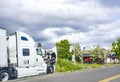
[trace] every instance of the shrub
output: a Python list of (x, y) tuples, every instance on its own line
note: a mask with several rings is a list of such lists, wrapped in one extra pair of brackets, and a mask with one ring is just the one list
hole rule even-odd
[(73, 71), (81, 69), (83, 69), (83, 65), (82, 67), (81, 65), (76, 63), (75, 65), (73, 62), (72, 62), (68, 60), (62, 59), (58, 59), (56, 66), (56, 72), (62, 72), (69, 71)]

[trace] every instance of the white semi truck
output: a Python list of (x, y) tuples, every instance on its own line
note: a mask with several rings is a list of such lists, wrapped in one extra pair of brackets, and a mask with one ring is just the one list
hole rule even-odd
[(28, 34), (21, 32), (17, 32), (7, 35), (6, 34), (6, 29), (4, 28), (0, 28), (0, 80), (2, 81), (6, 81), (11, 78), (17, 78), (29, 76), (36, 75), (43, 73), (45, 74), (47, 69), (47, 66), (42, 56), (40, 55), (42, 54), (41, 49), (37, 49), (37, 46), (35, 42)]

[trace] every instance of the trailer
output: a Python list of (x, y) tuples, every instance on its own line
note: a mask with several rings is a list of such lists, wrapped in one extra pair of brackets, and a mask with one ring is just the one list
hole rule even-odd
[(32, 38), (32, 37), (25, 33), (17, 31), (8, 35), (6, 33), (6, 29), (4, 28), (0, 28), (0, 80), (3, 81), (7, 81), (8, 79), (15, 78), (17, 79), (18, 78), (29, 76), (37, 75), (42, 74), (46, 74), (47, 68), (47, 66), (42, 56), (43, 55), (38, 54), (38, 52), (42, 54), (41, 49), (37, 50), (37, 45), (33, 39)]

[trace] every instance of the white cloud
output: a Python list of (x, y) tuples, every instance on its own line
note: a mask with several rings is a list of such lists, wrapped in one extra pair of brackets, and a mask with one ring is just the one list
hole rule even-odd
[[(68, 4), (69, 0), (64, 0), (60, 1), (54, 0), (50, 1), (48, 0), (44, 1), (40, 0), (20, 0), (16, 1), (12, 0), (9, 4), (9, 1), (4, 3), (6, 3), (6, 5), (4, 5), (9, 7), (4, 8), (3, 6), (3, 16), (6, 13), (10, 13), (9, 16), (14, 16), (18, 18), (18, 20), (27, 22), (32, 21), (29, 23), (32, 23), (34, 19), (35, 22), (38, 17), (37, 21), (38, 20), (40, 21), (41, 19), (44, 20), (48, 17), (48, 18), (50, 17), (59, 19), (64, 20), (78, 20), (78, 21), (82, 19), (84, 21), (91, 22), (93, 21), (104, 20), (107, 16), (106, 10), (97, 2), (95, 0), (89, 1), (80, 2), (78, 5), (70, 3), (69, 2)], [(15, 12), (16, 14), (12, 13)]]
[[(71, 41), (72, 42), (78, 42), (82, 44), (99, 44), (105, 45), (109, 44), (113, 41), (120, 36), (119, 32), (120, 22), (120, 15), (119, 17), (120, 12), (120, 8), (118, 5), (116, 6), (111, 7), (107, 6), (104, 4), (99, 0), (1, 0), (0, 5), (0, 12), (1, 10), (0, 18), (0, 25), (7, 26), (7, 27), (11, 32), (17, 30), (29, 33), (35, 38), (42, 41), (45, 44), (44, 42), (54, 43), (62, 39), (67, 39)], [(38, 39), (39, 37), (43, 39)], [(34, 36), (34, 35), (38, 35), (39, 36)]]
[[(41, 32), (38, 32), (39, 35), (45, 35), (43, 36), (47, 38), (47, 39), (55, 41), (55, 38), (57, 41), (57, 39), (61, 38), (62, 35), (64, 37), (69, 34), (71, 34), (74, 30), (68, 27), (64, 27), (58, 28), (56, 27), (52, 28), (54, 27), (50, 27), (45, 29)], [(59, 33), (61, 33), (61, 37), (60, 35), (59, 37)]]
[(120, 25), (119, 23), (120, 21), (113, 21), (115, 22), (105, 24), (101, 24), (96, 27), (98, 28), (93, 27), (94, 29), (86, 33), (85, 34), (89, 37), (89, 41), (87, 42), (89, 46), (89, 44), (95, 45), (99, 44), (105, 47), (108, 46), (110, 46), (112, 42), (116, 40), (118, 37), (119, 39), (120, 34), (119, 33), (120, 27), (119, 29)]
[(22, 32), (27, 32), (27, 29), (23, 27), (19, 27), (18, 30)]
[(48, 28), (44, 30), (43, 29), (42, 33), (44, 36), (45, 37), (49, 39), (57, 38), (57, 34), (56, 36), (54, 32), (57, 31), (61, 30), (58, 28)]

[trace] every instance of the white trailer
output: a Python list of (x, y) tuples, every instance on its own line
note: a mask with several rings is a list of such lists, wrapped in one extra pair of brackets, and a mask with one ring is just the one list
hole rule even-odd
[[(34, 40), (27, 34), (22, 32), (18, 32), (18, 31), (7, 36), (6, 35), (6, 29), (2, 28), (0, 28), (0, 79), (1, 81), (5, 81), (11, 78), (18, 78), (28, 76), (37, 75), (42, 73), (46, 74), (47, 66), (45, 62), (44, 61), (44, 60), (40, 54), (37, 54), (38, 53), (37, 46)], [(40, 53), (41, 50), (39, 50), (39, 53)]]

